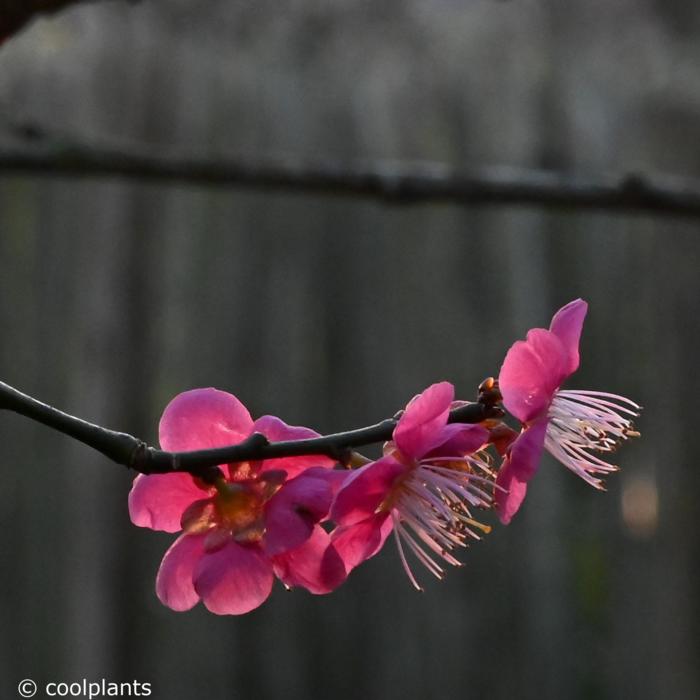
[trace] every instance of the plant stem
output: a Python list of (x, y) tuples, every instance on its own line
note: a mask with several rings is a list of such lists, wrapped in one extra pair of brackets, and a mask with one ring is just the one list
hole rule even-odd
[[(205, 478), (211, 475), (211, 469), (221, 464), (304, 455), (325, 455), (346, 463), (352, 449), (390, 440), (397, 421), (395, 417), (362, 428), (306, 439), (270, 443), (262, 434), (255, 433), (239, 444), (219, 448), (184, 452), (170, 452), (158, 449), (129, 434), (108, 429), (73, 416), (35, 399), (0, 381), (0, 408), (18, 413), (67, 435), (95, 449), (113, 461), (143, 474), (158, 474), (182, 472)], [(480, 401), (452, 409), (448, 422), (475, 423), (504, 415), (502, 409), (488, 402)]]

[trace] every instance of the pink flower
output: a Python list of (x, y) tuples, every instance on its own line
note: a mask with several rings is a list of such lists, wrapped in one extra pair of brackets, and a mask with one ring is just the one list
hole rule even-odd
[(393, 530), (403, 567), (414, 586), (420, 589), (405, 556), (404, 543), (427, 569), (438, 578), (442, 578), (443, 569), (436, 559), (455, 565), (460, 563), (451, 553), (456, 546), (464, 546), (469, 538), (480, 539), (474, 529), (490, 530), (472, 519), (469, 506), (490, 507), (491, 499), (488, 465), (478, 453), (488, 441), (488, 431), (479, 425), (446, 424), (454, 396), (454, 387), (446, 381), (431, 386), (409, 403), (395, 428), (392, 441), (385, 446), (385, 456), (353, 472), (338, 493), (331, 510), (331, 518), (339, 526), (332, 532), (332, 541), (344, 561), (348, 572), (380, 550), (389, 534)]
[[(184, 531), (165, 554), (156, 579), (156, 594), (165, 605), (177, 611), (191, 609), (201, 598), (208, 609), (216, 614), (241, 614), (256, 608), (269, 597), (275, 574), (287, 587), (301, 586), (314, 593), (328, 593), (346, 578), (344, 566), (319, 522), (326, 517), (333, 497), (337, 473), (331, 470), (335, 462), (324, 456), (307, 456), (223, 465), (221, 476), (211, 485), (186, 473), (137, 476), (129, 496), (130, 517), (136, 525), (169, 532)], [(165, 409), (159, 426), (161, 448), (175, 452), (221, 447), (238, 443), (257, 431), (273, 441), (313, 437), (317, 434), (306, 428), (289, 426), (274, 416), (264, 416), (253, 422), (246, 408), (232, 395), (212, 388), (191, 390), (175, 397)]]
[(613, 451), (620, 442), (635, 435), (630, 417), (637, 417), (639, 406), (625, 397), (602, 392), (560, 390), (561, 384), (579, 368), (579, 342), (587, 307), (587, 303), (579, 298), (560, 309), (553, 318), (549, 330), (538, 328), (530, 330), (525, 341), (517, 341), (508, 351), (499, 376), (499, 385), (504, 405), (523, 425), (523, 430), (509, 447), (497, 479), (496, 507), (502, 522), (508, 524), (526, 496), (527, 483), (537, 471), (541, 455), (545, 449), (572, 471), (596, 488), (603, 489), (602, 482), (596, 475), (615, 471), (619, 468), (604, 461), (597, 454)]

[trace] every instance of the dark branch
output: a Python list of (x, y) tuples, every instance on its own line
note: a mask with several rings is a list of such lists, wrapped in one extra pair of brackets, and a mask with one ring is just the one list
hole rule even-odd
[(369, 198), (393, 203), (448, 202), (463, 205), (526, 205), (556, 208), (651, 212), (669, 215), (700, 216), (700, 182), (658, 174), (605, 174), (587, 177), (537, 170), (499, 168), (465, 171), (434, 163), (302, 161), (287, 158), (275, 160), (207, 159), (145, 150), (141, 147), (129, 149), (100, 148), (47, 142), (41, 138), (38, 145), (0, 148), (0, 174), (28, 174), (39, 176), (86, 178), (105, 177), (132, 178), (147, 181), (207, 186), (231, 186), (261, 190)]
[(5, 40), (20, 30), (29, 22), (38, 16), (47, 13), (54, 13), (70, 5), (95, 1), (93, 0), (0, 0), (0, 45)]
[[(327, 455), (342, 462), (353, 448), (390, 440), (397, 420), (388, 419), (364, 428), (308, 439), (270, 443), (260, 434), (254, 434), (240, 444), (220, 448), (188, 452), (169, 452), (157, 449), (128, 434), (110, 430), (64, 413), (25, 394), (0, 381), (0, 408), (16, 412), (61, 432), (95, 449), (113, 461), (145, 474), (184, 472), (206, 477), (211, 472), (211, 468), (221, 464), (302, 455)], [(450, 415), (449, 422), (474, 423), (503, 415), (502, 410), (488, 403), (476, 402), (454, 409)]]

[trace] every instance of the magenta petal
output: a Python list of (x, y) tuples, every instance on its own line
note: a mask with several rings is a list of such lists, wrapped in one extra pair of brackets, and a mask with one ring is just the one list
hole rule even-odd
[(425, 457), (438, 456), (461, 456), (473, 453), (485, 446), (489, 439), (489, 431), (480, 425), (462, 424), (448, 424), (439, 434), (439, 438)]
[(510, 446), (496, 480), (497, 489), (496, 494), (496, 509), (502, 523), (508, 524), (519, 509), (526, 495), (527, 483), (537, 471), (544, 447), (547, 424), (547, 420), (543, 419), (524, 430)]
[(507, 490), (507, 494), (499, 493), (496, 500), (496, 509), (500, 520), (504, 525), (508, 525), (521, 506), (525, 498), (527, 490), (527, 482), (520, 480), (506, 464), (499, 475), (497, 485)]
[(200, 599), (193, 586), (193, 576), (194, 570), (204, 551), (203, 546), (204, 536), (183, 534), (173, 543), (164, 556), (159, 569), (156, 580), (156, 592), (158, 597), (164, 605), (176, 611), (183, 611), (191, 609)]
[(244, 614), (258, 607), (267, 599), (271, 591), (274, 578), (271, 564), (256, 546), (246, 546), (230, 541), (226, 546), (213, 552), (203, 554), (195, 570), (194, 586), (208, 610), (216, 614)]
[(418, 459), (424, 455), (431, 447), (435, 439), (435, 434), (446, 425), (451, 403), (454, 398), (454, 386), (448, 382), (441, 382), (432, 385), (411, 400), (398, 422), (393, 434), (393, 439), (398, 447), (406, 456)]
[(350, 478), (354, 476), (356, 470), (342, 469), (311, 468), (304, 471), (302, 475), (311, 476), (315, 478), (320, 479), (326, 482), (331, 490), (333, 497), (335, 497), (341, 488), (346, 485)]
[(503, 363), (499, 376), (499, 385), (505, 407), (522, 422), (529, 422), (547, 409), (556, 390), (567, 375), (565, 370), (567, 355), (562, 343), (556, 335), (544, 329), (533, 329), (528, 332), (526, 341), (517, 341), (509, 350)]
[(371, 516), (364, 520), (345, 527), (340, 527), (333, 531), (331, 538), (333, 545), (343, 561), (348, 574), (357, 566), (373, 556), (380, 550), (393, 528), (393, 522), (388, 512), (382, 512)]
[(528, 482), (538, 470), (540, 460), (544, 447), (544, 443), (548, 422), (546, 418), (536, 422), (521, 432), (511, 445), (507, 456), (511, 463), (511, 467), (520, 479)]
[(190, 474), (182, 473), (173, 473), (171, 474), (139, 475), (135, 479), (128, 498), (130, 518), (135, 525), (168, 532), (177, 532), (181, 529), (181, 516), (192, 503), (205, 497), (208, 492), (198, 487)]
[(391, 457), (386, 457), (356, 470), (337, 494), (331, 510), (331, 519), (340, 525), (349, 525), (363, 520), (372, 515), (388, 495), (397, 478), (405, 472), (407, 468)]
[[(278, 417), (267, 415), (257, 419), (254, 424), (254, 431), (262, 433), (271, 442), (306, 439), (319, 437), (318, 433), (306, 427), (288, 425)], [(303, 455), (303, 456), (268, 459), (262, 463), (261, 472), (278, 469), (287, 472), (289, 478), (296, 476), (306, 469), (312, 467), (321, 467), (332, 468), (337, 461), (324, 455)]]
[(284, 553), (273, 558), (274, 569), (277, 576), (289, 587), (301, 586), (314, 594), (326, 594), (337, 588), (346, 578), (345, 565), (331, 542), (330, 535), (317, 525), (313, 530), (311, 537), (301, 546), (295, 549)]
[(284, 484), (267, 503), (265, 510), (265, 551), (268, 556), (277, 555), (300, 546), (311, 536), (315, 524), (326, 517), (331, 505), (333, 493), (330, 483), (326, 480), (315, 476), (307, 472)]
[(213, 388), (192, 390), (179, 394), (166, 407), (160, 421), (159, 436), (161, 447), (169, 451), (189, 451), (227, 446), (239, 443), (249, 436), (253, 429), (253, 422), (245, 406), (233, 395)]
[(560, 339), (567, 353), (567, 361), (565, 369), (568, 376), (572, 374), (579, 368), (579, 345), (582, 329), (588, 306), (586, 302), (581, 299), (576, 299), (563, 307), (555, 314), (550, 325), (550, 330)]

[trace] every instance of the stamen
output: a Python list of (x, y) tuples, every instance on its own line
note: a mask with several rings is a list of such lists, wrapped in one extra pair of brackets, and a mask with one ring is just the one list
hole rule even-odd
[(431, 460), (420, 464), (421, 471), (424, 476), (429, 476), (431, 482), (437, 487), (443, 486), (459, 493), (459, 500), (464, 499), (468, 500), (471, 505), (488, 508), (491, 506), (492, 494), (485, 491), (478, 486), (483, 485), (492, 487), (493, 483), (492, 479), (448, 467), (439, 466)]
[(480, 452), (472, 454), (453, 456), (430, 457), (420, 462), (423, 464), (444, 464), (451, 467), (455, 471), (465, 471), (471, 474), (476, 470), (480, 470), (489, 476), (493, 477), (494, 473), (491, 467), (492, 460), (489, 454)]
[(636, 417), (641, 407), (625, 397), (603, 392), (587, 391), (564, 391), (555, 394), (548, 413), (549, 421), (545, 438), (545, 448), (568, 468), (596, 488), (604, 491), (603, 482), (593, 474), (616, 472), (619, 467), (602, 460), (597, 454), (614, 452), (623, 441), (639, 435), (628, 416)]
[[(423, 542), (436, 554), (440, 556), (452, 565), (458, 565), (460, 562), (447, 552), (456, 544), (445, 537), (440, 537), (441, 533), (436, 532), (432, 534), (438, 539), (442, 539), (444, 546), (442, 547), (423, 530), (418, 522), (413, 518), (407, 517), (404, 513), (404, 521), (411, 525), (414, 531)], [(464, 542), (459, 540), (455, 543), (460, 546), (464, 546)]]
[(398, 516), (392, 511), (392, 519), (394, 523), (393, 532), (400, 558), (400, 559), (408, 577), (413, 586), (419, 591), (423, 591), (422, 587), (417, 582), (409, 566), (404, 553), (399, 532), (400, 522)]
[(492, 531), (492, 527), (479, 522), (473, 519), (469, 518), (465, 521), (474, 527), (481, 530), (486, 534), (488, 534)]
[[(467, 546), (469, 539), (481, 539), (473, 527), (487, 534), (491, 528), (472, 519), (469, 509), (470, 505), (488, 508), (492, 506), (492, 495), (482, 488), (493, 484), (489, 479), (461, 469), (437, 465), (430, 460), (416, 465), (408, 477), (401, 482), (400, 489), (392, 498), (391, 506), (394, 534), (402, 564), (412, 584), (417, 589), (422, 591), (407, 561), (404, 545), (408, 547), (420, 563), (432, 574), (439, 579), (443, 578), (444, 570), (433, 557), (437, 556), (452, 567), (463, 565), (452, 553), (455, 548)], [(464, 463), (464, 457), (459, 457), (460, 462)]]
[(435, 563), (432, 559), (415, 541), (409, 532), (399, 520), (398, 528), (397, 529), (399, 534), (416, 556), (436, 578), (442, 580), (444, 571), (437, 563)]

